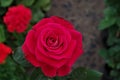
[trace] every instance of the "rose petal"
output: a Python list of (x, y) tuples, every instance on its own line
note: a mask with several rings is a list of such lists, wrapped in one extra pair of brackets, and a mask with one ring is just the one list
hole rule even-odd
[(45, 18), (41, 20), (32, 28), (35, 30), (40, 29), (38, 28), (48, 23), (53, 23), (53, 20), (49, 18)]
[(9, 54), (11, 54), (12, 50), (11, 48), (7, 46), (2, 43), (0, 43), (0, 63), (4, 62), (5, 58), (6, 59)]
[(36, 47), (36, 52), (35, 53), (36, 57), (38, 60), (47, 64), (54, 67), (59, 68), (64, 65), (67, 61), (66, 59), (58, 60), (56, 60), (47, 56), (43, 55)]
[(26, 38), (25, 42), (27, 47), (34, 56), (35, 52), (34, 54), (35, 51), (36, 41), (35, 34), (34, 30), (30, 30), (27, 35)]
[(0, 64), (4, 62), (8, 55), (6, 54), (2, 54), (4, 55), (0, 55)]
[[(60, 49), (53, 50), (48, 47), (47, 47), (45, 40), (44, 40), (43, 36), (46, 36), (44, 35), (44, 32), (40, 33), (40, 32), (38, 33), (37, 31), (37, 37), (39, 38), (38, 41), (37, 40), (38, 43), (37, 46), (39, 48), (39, 50), (41, 50), (43, 54), (44, 53), (45, 55), (46, 51), (40, 49), (43, 49), (43, 47), (41, 47), (41, 45), (44, 46), (45, 48), (48, 49), (48, 51), (53, 52), (55, 54), (57, 53), (57, 54), (61, 54), (68, 47), (68, 44), (70, 43), (71, 39), (70, 33), (64, 27), (61, 27), (61, 25), (55, 23), (48, 23), (48, 24), (44, 25), (45, 29), (43, 29), (43, 31), (46, 30), (50, 29), (50, 30), (53, 29), (53, 31), (57, 32), (58, 33), (58, 35), (60, 37), (60, 40), (62, 38), (62, 41), (65, 41), (63, 42), (64, 44), (63, 48)], [(60, 41), (59, 43), (61, 43)], [(62, 32), (62, 33), (61, 33)], [(39, 33), (40, 33), (40, 34)], [(42, 43), (41, 43), (42, 42)]]
[(8, 25), (7, 31), (8, 29), (9, 32), (13, 32), (15, 29), (15, 27), (11, 25)]
[(27, 29), (27, 25), (22, 24), (18, 24), (20, 25), (16, 27), (15, 31), (19, 33), (20, 33), (26, 30)]
[(66, 65), (62, 66), (59, 70), (58, 68), (58, 72), (57, 75), (61, 77), (64, 76), (68, 75), (70, 73), (71, 69), (72, 68)]
[(60, 17), (54, 16), (50, 17), (54, 20), (54, 22), (63, 26), (70, 29), (74, 29), (73, 25), (71, 23), (64, 19)]
[(41, 66), (40, 61), (37, 60), (35, 56), (36, 55), (32, 55), (34, 54), (30, 52), (25, 44), (23, 44), (22, 49), (25, 55), (25, 58), (32, 64), (36, 67), (40, 67)]
[(47, 55), (54, 59), (58, 60), (65, 59), (69, 59), (73, 56), (71, 55), (75, 53), (73, 51), (75, 50), (76, 42), (75, 40), (72, 40), (67, 49), (67, 50), (62, 53), (63, 54), (58, 55), (54, 55), (52, 54), (51, 56), (51, 53)]
[(45, 76), (51, 77), (51, 78), (56, 76), (56, 71), (57, 69), (51, 66), (44, 64), (43, 64), (41, 68), (42, 72), (46, 75)]
[(72, 57), (69, 62), (69, 66), (72, 66), (77, 59), (78, 59), (81, 54), (82, 56), (83, 51), (82, 46), (82, 35), (78, 32), (74, 30), (71, 30), (70, 32), (73, 37), (73, 39), (76, 39), (77, 40), (77, 44), (75, 50), (74, 51), (74, 55), (73, 53)]

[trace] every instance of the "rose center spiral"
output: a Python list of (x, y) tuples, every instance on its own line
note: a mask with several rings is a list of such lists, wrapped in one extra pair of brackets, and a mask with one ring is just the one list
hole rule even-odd
[(54, 47), (54, 48), (58, 46), (59, 42), (58, 44), (58, 37), (55, 35), (50, 35), (52, 36), (48, 36), (46, 42), (46, 44), (50, 47)]

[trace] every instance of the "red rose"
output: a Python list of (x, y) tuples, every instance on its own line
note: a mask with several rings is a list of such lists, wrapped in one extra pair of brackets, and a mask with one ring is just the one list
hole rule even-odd
[(12, 52), (11, 48), (7, 46), (2, 43), (0, 43), (0, 64), (2, 64), (10, 53)]
[(4, 23), (5, 23), (9, 32), (14, 32), (15, 31), (19, 33), (24, 32), (27, 28), (31, 18), (31, 10), (30, 9), (25, 7), (22, 5), (17, 5), (19, 6), (14, 6), (9, 8), (7, 13), (6, 14), (3, 19), (4, 19)]
[(62, 18), (54, 16), (53, 16), (49, 18), (46, 18), (42, 20), (35, 25), (32, 30), (29, 31), (25, 41), (22, 47), (22, 49), (24, 53), (27, 60), (36, 67), (40, 67), (45, 75), (51, 77), (59, 76), (63, 76), (67, 75), (70, 71), (72, 66), (78, 57), (83, 53), (82, 44), (82, 35), (73, 28), (73, 25), (72, 25), (67, 21)]

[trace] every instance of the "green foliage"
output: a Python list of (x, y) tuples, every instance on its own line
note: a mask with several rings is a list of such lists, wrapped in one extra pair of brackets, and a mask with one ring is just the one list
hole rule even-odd
[(94, 80), (92, 79), (97, 80), (101, 80), (102, 73), (98, 72), (94, 70), (89, 69), (81, 67), (78, 68), (72, 71), (73, 72), (69, 75), (64, 77), (56, 77), (56, 80)]
[(108, 36), (106, 41), (108, 48), (100, 50), (100, 53), (99, 53), (106, 61), (106, 62), (112, 69), (110, 76), (114, 78), (114, 80), (120, 80), (120, 71), (119, 73), (120, 69), (120, 58), (119, 60), (120, 56), (120, 0), (105, 0), (106, 8), (104, 11), (104, 18), (101, 22), (99, 26), (100, 31), (101, 30), (103, 30), (107, 29), (108, 31)]
[[(31, 80), (48, 80), (50, 79), (48, 77), (44, 76), (44, 75), (40, 69), (41, 68), (35, 68), (32, 73), (30, 77)], [(54, 80), (52, 79), (51, 79), (50, 80)]]
[(3, 25), (0, 25), (0, 42), (4, 42), (5, 40), (4, 27)]
[(104, 19), (103, 19), (100, 24), (99, 27), (100, 25), (99, 29), (102, 30), (110, 27), (115, 24), (116, 20), (116, 18), (112, 18), (108, 17)]
[(14, 50), (14, 54), (12, 56), (14, 61), (18, 64), (24, 67), (28, 67), (31, 66), (29, 62), (28, 64), (28, 61), (26, 61), (25, 57), (21, 49), (21, 47), (19, 47)]
[(49, 4), (45, 5), (47, 6), (42, 7), (43, 11), (47, 12), (48, 11), (50, 10), (51, 6), (50, 2)]
[[(33, 12), (33, 16), (36, 15), (38, 12), (40, 12), (39, 16), (41, 16), (42, 19), (44, 16), (43, 12), (46, 12), (49, 11), (51, 7), (51, 0), (38, 0), (36, 2), (34, 2), (33, 6), (31, 7), (33, 11), (32, 12)], [(44, 11), (42, 12), (42, 11)], [(36, 12), (37, 12), (37, 13)], [(36, 14), (35, 13), (36, 13)]]
[(43, 12), (40, 10), (33, 9), (33, 13), (34, 15), (32, 17), (32, 23), (38, 22), (40, 20), (45, 16)]
[(106, 49), (102, 49), (99, 51), (100, 57), (101, 55), (104, 59), (108, 59), (109, 58), (108, 55), (108, 51)]
[(4, 64), (0, 64), (0, 80), (48, 80), (49, 78), (43, 75), (43, 74), (40, 69), (41, 68), (37, 68), (33, 67), (30, 63), (28, 63), (24, 57), (23, 53), (21, 49), (21, 47), (18, 47), (13, 54), (9, 56), (9, 57), (5, 62)]
[[(116, 0), (116, 2), (119, 2), (115, 4), (115, 2), (114, 2), (115, 0), (114, 1), (113, 0), (105, 0), (106, 4), (110, 4), (104, 9), (104, 19), (103, 20), (101, 20), (101, 23), (100, 23), (99, 28), (101, 30), (107, 29), (117, 24), (118, 25), (119, 24), (119, 17), (120, 17), (120, 15), (119, 14), (120, 12), (119, 11), (120, 10), (120, 6), (116, 8), (115, 6), (116, 4), (120, 4), (119, 1), (118, 0)], [(113, 4), (114, 3), (114, 4)]]
[(100, 80), (102, 75), (101, 73), (94, 70), (83, 68), (81, 68), (81, 67), (76, 69), (70, 74), (72, 75), (70, 75), (72, 80), (91, 80), (95, 79), (96, 80)]
[(6, 10), (6, 8), (2, 7), (0, 7), (0, 16), (3, 16), (5, 14)]
[(41, 2), (38, 4), (42, 7), (43, 7), (50, 3), (50, 0), (37, 0)]
[(26, 6), (32, 6), (32, 4), (36, 1), (34, 0), (17, 0), (16, 3), (19, 4), (24, 4)]
[(118, 13), (117, 12), (116, 8), (112, 7), (107, 7), (106, 9), (105, 7), (104, 13), (105, 17), (113, 17), (117, 16)]
[(34, 5), (35, 8), (43, 8), (47, 6), (47, 5), (51, 3), (51, 1), (49, 0), (37, 0)]
[(14, 0), (0, 0), (0, 5), (3, 7), (7, 7), (11, 5), (13, 1)]
[(22, 45), (24, 41), (25, 37), (25, 33), (21, 33), (21, 34), (15, 32), (11, 34), (13, 35), (13, 36), (16, 40), (13, 41), (14, 45), (15, 43), (17, 47)]
[(14, 63), (10, 57), (5, 61), (5, 63), (0, 65), (0, 80), (24, 80), (27, 78), (23, 75), (25, 75), (22, 70), (22, 68), (21, 68)]

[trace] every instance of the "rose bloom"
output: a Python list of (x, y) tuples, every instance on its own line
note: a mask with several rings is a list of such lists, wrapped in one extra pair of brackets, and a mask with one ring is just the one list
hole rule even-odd
[(79, 56), (83, 53), (82, 44), (82, 37), (81, 33), (77, 31), (74, 29), (72, 24), (62, 18), (55, 16), (53, 16), (49, 18), (45, 18), (36, 24), (33, 28), (33, 29), (28, 32), (26, 39), (22, 47), (22, 49), (24, 53), (27, 60), (36, 67), (40, 67), (42, 71), (46, 76), (51, 77), (60, 76), (64, 76), (70, 73), (72, 66)]
[(3, 18), (4, 22), (6, 25), (9, 32), (14, 32), (15, 31), (19, 33), (24, 32), (26, 30), (31, 19), (31, 16), (32, 14), (30, 9), (25, 7), (24, 5), (19, 5), (17, 6), (9, 7), (7, 13), (6, 14)]
[(12, 52), (11, 48), (2, 43), (0, 43), (0, 64), (4, 63), (4, 62), (8, 55)]

